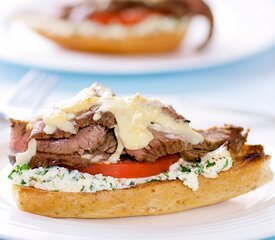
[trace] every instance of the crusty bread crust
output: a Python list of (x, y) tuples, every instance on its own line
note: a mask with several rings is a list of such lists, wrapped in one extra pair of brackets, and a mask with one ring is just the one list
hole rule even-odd
[(117, 54), (130, 54), (153, 53), (157, 53), (169, 51), (175, 49), (179, 45), (183, 38), (185, 34), (186, 30), (182, 31), (174, 32), (166, 32), (155, 34), (143, 36), (130, 37), (119, 39), (105, 38), (94, 36), (63, 36), (59, 35), (43, 30), (33, 29), (38, 33), (51, 40), (63, 47), (69, 49), (80, 51), (89, 52), (95, 52)]
[[(252, 151), (252, 146), (247, 145), (243, 147), (241, 155), (234, 156), (234, 165), (230, 170), (220, 173), (217, 178), (211, 179), (199, 176), (199, 189), (194, 192), (189, 188), (183, 185), (179, 180), (147, 183), (139, 186), (128, 189), (109, 191), (102, 191), (94, 193), (80, 193), (50, 192), (32, 188), (25, 187), (17, 185), (13, 185), (13, 191), (14, 197), (18, 206), (21, 210), (45, 216), (61, 218), (106, 218), (132, 216), (153, 215), (172, 213), (194, 208), (213, 204), (221, 202), (248, 192), (272, 180), (273, 174), (269, 166), (270, 160), (269, 156), (260, 156)], [(250, 160), (243, 160), (249, 156)], [(252, 160), (250, 156), (254, 156)]]

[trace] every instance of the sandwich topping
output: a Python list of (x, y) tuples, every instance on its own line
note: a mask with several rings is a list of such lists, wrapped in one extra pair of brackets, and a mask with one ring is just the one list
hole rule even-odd
[(169, 0), (155, 1), (125, 0), (121, 1), (117, 0), (104, 1), (86, 0), (73, 5), (60, 7), (56, 12), (49, 15), (40, 13), (34, 14), (24, 15), (24, 19), (35, 29), (50, 31), (58, 35), (65, 36), (78, 35), (82, 36), (93, 35), (105, 38), (111, 38), (118, 39), (133, 36), (141, 36), (165, 32), (186, 31), (188, 25), (190, 20), (193, 15), (202, 15), (206, 17), (209, 22), (210, 28), (206, 43), (211, 37), (213, 29), (213, 17), (210, 9), (203, 1), (199, 0), (188, 1), (186, 0)]
[[(15, 183), (51, 191), (79, 191), (92, 192), (102, 190), (119, 189), (138, 185), (151, 181), (163, 181), (179, 179), (187, 186), (194, 190), (198, 190), (198, 175), (209, 178), (217, 177), (219, 172), (228, 170), (232, 165), (231, 153), (238, 153), (246, 141), (247, 133), (242, 128), (229, 125), (202, 130), (195, 130), (188, 125), (190, 121), (177, 113), (171, 106), (162, 104), (159, 100), (142, 97), (138, 94), (131, 97), (118, 97), (110, 90), (98, 84), (94, 84), (89, 88), (85, 89), (71, 99), (55, 105), (43, 111), (32, 121), (28, 122), (11, 119), (11, 138), (9, 152), (10, 162), (15, 165), (10, 177)], [(46, 174), (36, 174), (41, 172)], [(82, 176), (78, 178), (74, 175)]]

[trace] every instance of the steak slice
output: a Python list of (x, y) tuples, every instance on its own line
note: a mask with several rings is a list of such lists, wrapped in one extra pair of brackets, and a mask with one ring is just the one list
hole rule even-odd
[[(8, 155), (14, 155), (19, 152), (23, 152), (27, 150), (28, 146), (28, 140), (31, 133), (31, 129), (30, 131), (27, 126), (28, 124), (27, 122), (18, 120), (10, 119), (11, 131), (10, 138)], [(15, 156), (13, 160), (12, 158), (11, 160), (12, 165), (15, 161)]]
[(181, 115), (176, 112), (174, 108), (170, 105), (166, 105), (168, 106), (163, 106), (162, 109), (162, 111), (168, 115), (169, 115), (176, 120), (181, 120), (187, 123), (191, 122), (185, 118)]
[[(63, 138), (68, 138), (73, 135), (72, 134), (58, 129), (52, 134), (46, 134), (44, 131), (45, 126), (44, 122), (41, 120), (35, 124), (31, 133), (31, 137), (37, 139)], [(79, 129), (92, 125), (96, 122), (92, 119), (99, 106), (95, 106), (93, 107), (87, 111), (78, 114), (73, 120), (73, 124), (75, 127), (77, 133)], [(103, 112), (102, 115), (101, 119), (99, 119), (96, 123), (108, 128), (112, 128), (116, 123), (116, 121), (114, 115), (110, 112)]]
[(55, 166), (57, 166), (66, 167), (70, 169), (74, 169), (87, 166), (90, 164), (90, 160), (85, 158), (82, 158), (79, 154), (67, 155), (56, 154), (42, 153), (37, 153), (31, 160), (29, 163), (29, 167), (32, 168)]
[[(77, 141), (76, 139), (72, 140), (74, 144), (67, 144), (73, 149), (78, 143), (83, 152), (84, 148), (90, 148), (88, 152), (89, 158), (79, 154), (79, 151), (74, 151), (66, 149), (62, 152), (56, 151), (57, 149), (55, 145), (53, 148), (46, 148), (47, 152), (41, 152), (41, 148), (31, 160), (29, 164), (31, 168), (41, 167), (56, 166), (61, 166), (66, 167), (70, 169), (76, 169), (88, 166), (92, 161), (92, 157), (100, 157), (100, 161), (106, 161), (116, 149), (117, 145), (117, 142), (114, 135), (112, 131), (104, 133), (104, 139), (101, 130), (88, 129), (84, 128), (88, 134), (84, 136), (84, 133), (79, 132), (76, 136), (78, 136)], [(96, 135), (91, 137), (92, 141), (86, 137), (90, 137), (90, 133)], [(94, 125), (98, 128), (102, 128), (102, 126)], [(96, 145), (90, 145), (95, 143), (96, 141)], [(64, 141), (69, 140), (67, 139), (63, 139)], [(61, 141), (60, 139), (55, 141)], [(63, 148), (67, 148), (64, 145)], [(87, 152), (85, 149), (85, 155)], [(69, 151), (72, 154), (68, 154)], [(98, 138), (101, 136), (101, 139)], [(94, 133), (98, 132), (98, 134)]]
[(177, 138), (173, 139), (166, 137), (167, 133), (162, 132), (152, 129), (150, 129), (154, 137), (154, 138), (149, 144), (149, 145), (144, 148), (136, 150), (130, 150), (126, 149), (126, 153), (128, 154), (136, 160), (140, 162), (152, 162), (156, 160), (158, 158), (165, 155), (178, 153), (182, 151), (185, 147), (185, 144), (181, 139)]
[(76, 135), (72, 135), (70, 138), (56, 139), (37, 140), (37, 152), (68, 155), (76, 153), (83, 155), (85, 151), (91, 152), (95, 150), (100, 145), (102, 145), (105, 140), (109, 130), (102, 126), (98, 125), (92, 125), (79, 130)]
[(167, 136), (167, 133), (159, 132), (153, 129), (151, 129), (152, 134), (154, 135), (154, 139), (144, 148), (136, 150), (125, 150), (129, 155), (138, 161), (143, 162), (152, 162), (161, 157), (170, 154), (180, 153), (181, 156), (187, 160), (194, 160), (198, 159), (207, 153), (213, 151), (222, 145), (227, 144), (228, 148), (234, 152), (237, 153), (246, 141), (247, 136), (248, 132), (243, 133), (243, 128), (231, 126), (232, 125), (226, 125), (222, 128), (215, 127), (204, 131), (203, 130), (197, 131), (204, 136), (204, 140), (202, 143), (195, 145), (190, 144), (178, 138), (171, 138)]
[[(31, 160), (29, 164), (31, 168), (41, 167), (56, 166), (60, 166), (67, 167), (71, 169), (79, 168), (88, 166), (92, 161), (91, 158), (100, 156), (100, 161), (106, 161), (116, 149), (117, 143), (113, 133), (112, 132), (108, 132), (105, 137), (104, 141), (101, 142), (101, 145), (99, 145), (92, 150), (89, 151), (90, 158), (82, 156), (77, 152), (76, 153), (68, 154), (68, 150), (65, 155), (63, 152), (57, 152), (56, 146), (52, 147), (53, 146), (45, 144), (42, 149), (49, 152), (41, 152), (37, 151), (35, 155)], [(10, 150), (9, 157), (10, 161), (13, 165), (15, 162), (16, 152)], [(47, 145), (49, 148), (44, 149)], [(84, 141), (86, 138), (81, 139)], [(67, 138), (62, 140), (68, 140)], [(55, 153), (49, 153), (50, 151)]]
[[(48, 163), (52, 163), (56, 166), (56, 162), (61, 163), (64, 165), (73, 166), (81, 165), (85, 162), (90, 162), (90, 160), (81, 157), (82, 154), (90, 154), (91, 157), (101, 155), (103, 160), (107, 160), (110, 156), (116, 150), (117, 142), (115, 137), (113, 131), (106, 128), (100, 125), (95, 124), (88, 127), (81, 129), (78, 134), (74, 135), (69, 138), (59, 139), (51, 139), (37, 140), (37, 152), (31, 161), (31, 166), (36, 166), (36, 167), (48, 165)], [(27, 122), (16, 120), (11, 120), (11, 137), (8, 156), (9, 155), (10, 163), (15, 164), (15, 157), (17, 153), (26, 151), (28, 146), (31, 130), (27, 129)], [(77, 160), (78, 162), (73, 162)]]

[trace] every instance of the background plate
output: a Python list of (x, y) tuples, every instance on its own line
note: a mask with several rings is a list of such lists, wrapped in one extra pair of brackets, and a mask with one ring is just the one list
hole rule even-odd
[[(0, 180), (1, 184), (0, 193), (0, 236), (19, 239), (127, 239), (185, 239), (188, 237), (194, 239), (202, 238), (207, 239), (219, 239), (229, 237), (232, 239), (257, 239), (273, 235), (275, 235), (275, 230), (274, 226), (275, 218), (275, 181), (272, 182), (254, 191), (244, 195), (216, 205), (201, 208), (179, 213), (160, 216), (123, 218), (119, 219), (93, 220), (61, 219), (53, 219), (22, 212), (15, 208), (11, 195), (11, 185), (6, 176), (11, 168), (7, 162), (6, 152), (7, 148), (8, 131), (4, 129), (0, 134)], [(273, 140), (275, 131), (275, 127), (271, 120), (244, 114), (224, 111), (217, 111), (212, 109), (191, 104), (175, 97), (175, 98), (164, 99), (169, 103), (174, 104), (175, 108), (185, 116), (192, 119), (192, 126), (197, 127), (207, 127), (213, 125), (220, 125), (225, 122), (229, 122), (252, 128), (249, 138), (249, 143), (261, 143), (265, 145), (266, 152), (275, 155)], [(273, 171), (275, 166), (273, 161), (272, 165)]]
[[(261, 0), (225, 0), (221, 1), (217, 0), (211, 0), (207, 1), (212, 7), (215, 17), (216, 26), (214, 35), (211, 43), (208, 48), (201, 52), (194, 51), (194, 47), (197, 46), (197, 40), (201, 39), (207, 28), (205, 22), (201, 19), (197, 18), (193, 21), (187, 38), (185, 42), (177, 51), (165, 54), (158, 55), (136, 56), (116, 56), (80, 53), (65, 50), (60, 48), (25, 28), (17, 25), (11, 25), (7, 30), (4, 23), (6, 18), (17, 11), (19, 7), (15, 4), (19, 0), (13, 0), (9, 1), (2, 1), (0, 5), (1, 26), (0, 33), (1, 44), (0, 47), (0, 58), (20, 64), (50, 69), (65, 71), (107, 74), (137, 74), (167, 72), (191, 70), (210, 67), (235, 61), (245, 58), (260, 52), (272, 46), (275, 41), (275, 30), (274, 26), (275, 18), (275, 6), (274, 1), (270, 0), (264, 1), (264, 5)], [(50, 1), (39, 1), (39, 4), (36, 3), (40, 8), (51, 7)], [(23, 8), (33, 7), (35, 2), (30, 3), (25, 0), (21, 0)]]

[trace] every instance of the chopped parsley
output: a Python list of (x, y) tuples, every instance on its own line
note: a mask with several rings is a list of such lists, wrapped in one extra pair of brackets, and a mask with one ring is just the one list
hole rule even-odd
[(80, 173), (75, 172), (73, 176), (72, 175), (72, 180), (76, 181), (80, 181), (79, 180), (81, 177)]
[(81, 172), (80, 175), (80, 179), (85, 179), (85, 177)]
[(53, 176), (48, 178), (44, 180), (42, 181), (44, 182), (50, 182), (57, 176)]
[(36, 175), (40, 175), (44, 176), (49, 170), (50, 169), (44, 168), (40, 169), (40, 167), (35, 173)]
[(133, 181), (131, 181), (129, 185), (131, 186), (135, 186), (135, 182)]
[(80, 191), (82, 192), (84, 190), (85, 186), (83, 185)]
[(148, 183), (160, 181), (161, 180), (156, 179), (152, 179), (145, 182)]
[(26, 185), (26, 182), (22, 179), (20, 183), (22, 185)]
[(112, 183), (113, 182), (110, 182), (110, 186), (113, 191), (115, 189)]
[(190, 173), (191, 171), (191, 169), (185, 166), (183, 166), (181, 170), (183, 173)]
[(12, 180), (13, 178), (13, 174), (16, 173), (20, 175), (22, 175), (22, 171), (28, 170), (29, 168), (28, 164), (23, 164), (25, 165), (17, 165), (11, 172), (8, 176), (8, 178)]
[(203, 173), (203, 169), (199, 163), (195, 163), (195, 167), (196, 167), (195, 173), (199, 174)]
[(37, 183), (37, 178), (36, 178), (32, 176), (30, 177), (30, 181), (36, 181)]
[(222, 170), (228, 167), (229, 162), (227, 158), (226, 161), (226, 162), (223, 167)]
[(209, 159), (206, 163), (206, 168), (212, 167), (217, 163), (213, 162), (210, 162)]
[(64, 173), (62, 174), (57, 174), (57, 177), (61, 179), (62, 180), (63, 179), (65, 174)]

